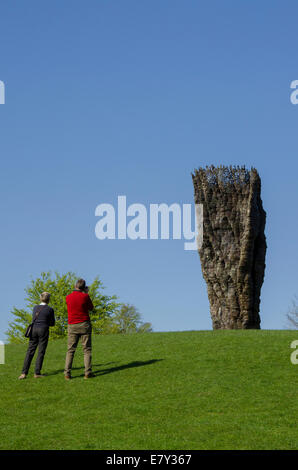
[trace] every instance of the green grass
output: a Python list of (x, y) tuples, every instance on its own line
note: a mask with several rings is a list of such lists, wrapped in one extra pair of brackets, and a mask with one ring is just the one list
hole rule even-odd
[(21, 371), (26, 348), (22, 345), (6, 345), (6, 364), (0, 366), (0, 449), (97, 449), (114, 450), (131, 449), (171, 450), (214, 449), (298, 449), (297, 417), (298, 413), (298, 366), (290, 362), (291, 342), (298, 338), (298, 331), (235, 331), (200, 331), (101, 336), (93, 336), (93, 368), (96, 378), (84, 381), (82, 349), (80, 344), (75, 357), (72, 382), (65, 382), (63, 374), (66, 340), (57, 340), (49, 343), (43, 369), (47, 377), (40, 379), (33, 379), (34, 363), (27, 379), (22, 381), (16, 380)]

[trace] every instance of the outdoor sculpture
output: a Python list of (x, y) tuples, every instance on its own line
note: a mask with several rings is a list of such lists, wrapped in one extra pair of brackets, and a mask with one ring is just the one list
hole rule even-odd
[(194, 171), (192, 175), (194, 190), (195, 204), (203, 204), (203, 242), (199, 252), (203, 276), (207, 285), (213, 329), (260, 329), (259, 307), (261, 287), (263, 283), (265, 267), (266, 241), (264, 232), (266, 216), (260, 195), (261, 191), (261, 181), (256, 168), (248, 170), (244, 167), (208, 166)]

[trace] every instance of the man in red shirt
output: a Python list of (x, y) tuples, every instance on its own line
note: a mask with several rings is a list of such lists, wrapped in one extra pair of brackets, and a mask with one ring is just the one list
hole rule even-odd
[(91, 354), (91, 339), (92, 329), (89, 314), (94, 308), (93, 304), (89, 296), (85, 280), (79, 279), (75, 285), (75, 290), (70, 294), (66, 296), (66, 301), (68, 313), (68, 347), (67, 351), (64, 375), (66, 380), (71, 380), (71, 371), (73, 359), (79, 339), (81, 339), (84, 355), (85, 379), (92, 377)]

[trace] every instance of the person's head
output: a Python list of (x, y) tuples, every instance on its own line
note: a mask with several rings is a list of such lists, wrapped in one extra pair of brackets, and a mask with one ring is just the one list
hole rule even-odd
[(85, 291), (86, 287), (86, 283), (84, 279), (78, 279), (75, 285), (75, 289), (82, 291)]
[(40, 301), (45, 303), (48, 304), (50, 299), (50, 293), (46, 292), (44, 292), (40, 294)]

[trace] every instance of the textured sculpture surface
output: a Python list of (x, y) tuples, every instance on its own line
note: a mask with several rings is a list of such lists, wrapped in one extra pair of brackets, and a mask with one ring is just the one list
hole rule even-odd
[(256, 168), (248, 170), (244, 167), (212, 166), (195, 170), (192, 176), (194, 188), (195, 204), (203, 204), (203, 243), (199, 251), (203, 276), (206, 281), (213, 329), (260, 329), (260, 319), (259, 312), (261, 287), (263, 283), (265, 268), (266, 240), (264, 231), (265, 227), (266, 215), (262, 205), (261, 194), (261, 181)]

